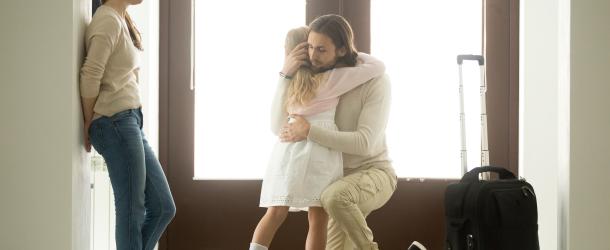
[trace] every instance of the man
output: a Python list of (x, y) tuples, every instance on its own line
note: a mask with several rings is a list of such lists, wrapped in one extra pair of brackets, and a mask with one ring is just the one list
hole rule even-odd
[[(353, 249), (368, 250), (377, 250), (378, 246), (373, 239), (373, 234), (365, 219), (373, 211), (380, 208), (389, 200), (396, 188), (397, 178), (388, 156), (385, 135), (390, 106), (390, 82), (386, 75), (373, 79), (343, 95), (337, 107), (335, 118), (339, 131), (328, 130), (308, 123), (304, 118), (295, 116), (293, 121), (282, 128), (286, 132), (280, 135), (281, 141), (294, 142), (307, 139), (334, 150), (343, 152), (344, 170), (344, 177), (330, 185), (322, 194), (322, 205), (330, 216), (326, 249), (333, 250)], [(316, 71), (320, 72), (337, 67), (355, 65), (357, 55), (353, 42), (353, 32), (348, 22), (340, 15), (324, 15), (314, 20), (310, 25), (310, 32), (308, 38), (309, 48), (308, 52), (311, 65)], [(290, 76), (302, 63), (302, 58), (289, 56), (281, 73)]]

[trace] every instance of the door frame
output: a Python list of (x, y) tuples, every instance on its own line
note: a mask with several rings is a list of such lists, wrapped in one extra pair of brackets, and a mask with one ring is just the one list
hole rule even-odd
[[(191, 0), (160, 0), (160, 37), (159, 158), (167, 176), (177, 207), (177, 215), (160, 241), (160, 250), (199, 249), (234, 249), (245, 248), (250, 240), (252, 231), (265, 210), (257, 207), (261, 180), (217, 181), (193, 181), (194, 141), (194, 93), (190, 90), (191, 76)], [(484, 43), (487, 59), (488, 99), (488, 121), (490, 160), (492, 165), (505, 166), (514, 173), (518, 173), (517, 157), (518, 141), (518, 24), (519, 0), (484, 0)], [(376, 234), (376, 239), (384, 249), (404, 249), (411, 240), (418, 240), (433, 249), (441, 249), (444, 239), (444, 214), (443, 201), (444, 189), (448, 184), (457, 180), (446, 179), (440, 180), (400, 179), (396, 193), (386, 206), (371, 215), (367, 220)], [(359, 51), (370, 52), (370, 0), (345, 1), (341, 0), (307, 0), (307, 23), (320, 14), (333, 13), (343, 15), (349, 20), (356, 35), (356, 45)], [(276, 248), (285, 249), (304, 244), (307, 226), (306, 213), (298, 213), (288, 218), (272, 243)]]

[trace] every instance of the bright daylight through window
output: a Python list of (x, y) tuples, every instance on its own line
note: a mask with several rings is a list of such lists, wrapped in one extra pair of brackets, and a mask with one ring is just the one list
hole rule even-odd
[(231, 1), (195, 1), (195, 130), (195, 179), (251, 179), (262, 178), (275, 140), (270, 128), (270, 112), (271, 100), (278, 82), (278, 73), (282, 67), (284, 59), (284, 44), (286, 32), (292, 28), (305, 25), (305, 0), (270, 0), (266, 1), (235, 0)]
[[(389, 152), (398, 176), (405, 177), (443, 178), (460, 176), (460, 150), (458, 72), (456, 58), (457, 54), (481, 54), (482, 42), (482, 1), (478, 0), (455, 1), (451, 0), (427, 1), (413, 1), (371, 0), (371, 53), (384, 61), (392, 83), (392, 103), (391, 112), (386, 133)], [(480, 72), (477, 64), (470, 62), (463, 65), (468, 155), (468, 168), (480, 165), (480, 113), (479, 98)]]
[[(270, 106), (284, 58), (284, 38), (288, 30), (305, 24), (305, 0), (286, 0), (260, 1), (239, 0), (235, 1), (195, 1), (195, 93), (196, 99), (195, 164), (194, 179), (262, 179), (275, 139), (270, 130)], [(371, 0), (371, 53), (384, 61), (392, 83), (392, 103), (390, 119), (387, 130), (387, 141), (394, 167), (400, 177), (426, 177), (437, 178), (456, 177), (460, 176), (458, 77), (456, 58), (457, 54), (480, 54), (482, 37), (482, 8), (480, 0), (401, 1), (387, 0)], [(464, 73), (469, 163), (470, 168), (479, 164), (480, 131), (479, 110), (479, 69), (475, 63), (466, 63)], [(265, 11), (279, 8), (283, 11)]]

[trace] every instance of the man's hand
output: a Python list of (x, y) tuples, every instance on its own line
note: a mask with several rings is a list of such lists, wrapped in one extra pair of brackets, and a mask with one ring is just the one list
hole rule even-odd
[(286, 56), (283, 68), (281, 72), (285, 75), (290, 77), (294, 76), (294, 75), (299, 68), (300, 67), (308, 62), (308, 42), (304, 42), (299, 44)]
[(310, 125), (308, 121), (302, 117), (295, 115), (291, 115), (288, 122), (280, 129), (280, 142), (296, 142), (301, 141), (306, 139), (309, 133)]

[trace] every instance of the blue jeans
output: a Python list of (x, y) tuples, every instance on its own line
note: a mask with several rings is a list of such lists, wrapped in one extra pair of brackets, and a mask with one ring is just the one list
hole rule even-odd
[(93, 121), (89, 130), (90, 140), (93, 146), (104, 158), (108, 168), (110, 180), (114, 191), (116, 218), (116, 244), (117, 250), (148, 250), (153, 249), (167, 226), (175, 215), (175, 206), (166, 177), (159, 162), (144, 136), (142, 129), (142, 114), (140, 109), (130, 109), (118, 113), (110, 117), (101, 117)]

